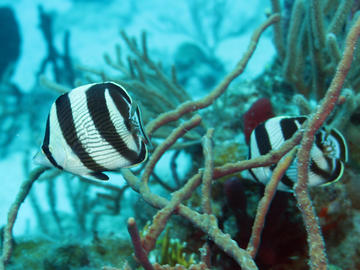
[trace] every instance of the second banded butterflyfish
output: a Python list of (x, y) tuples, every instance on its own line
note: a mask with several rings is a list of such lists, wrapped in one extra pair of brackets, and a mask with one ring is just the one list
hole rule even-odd
[[(309, 173), (309, 186), (324, 185), (335, 182), (341, 178), (344, 170), (344, 163), (347, 162), (348, 152), (346, 141), (340, 132), (335, 129), (320, 128), (316, 134), (314, 144), (310, 152)], [(249, 148), (249, 159), (258, 157), (266, 154), (273, 150), (279, 149), (286, 140), (290, 139), (306, 120), (308, 118), (304, 116), (295, 117), (285, 116), (280, 116), (271, 118), (262, 123), (255, 128), (251, 134)], [(297, 180), (297, 160), (295, 158), (278, 185), (278, 190), (288, 191), (292, 191), (293, 187)], [(265, 184), (269, 181), (276, 164), (268, 167), (251, 168), (249, 171), (253, 179), (258, 182)]]
[(108, 180), (109, 178), (104, 171), (115, 171), (121, 168), (132, 167), (145, 161), (148, 154), (147, 146), (149, 141), (143, 128), (140, 109), (122, 86), (113, 82), (103, 82), (84, 85), (76, 88), (58, 97), (51, 107), (47, 120), (45, 134), (41, 149), (34, 158), (36, 163), (61, 169), (83, 177), (102, 180)]

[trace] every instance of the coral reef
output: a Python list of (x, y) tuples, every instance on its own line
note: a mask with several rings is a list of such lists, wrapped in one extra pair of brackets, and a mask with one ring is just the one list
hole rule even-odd
[[(357, 154), (351, 155), (342, 181), (330, 186), (309, 188), (307, 184), (310, 153), (315, 133), (324, 125), (344, 129), (350, 125), (353, 129), (344, 134), (349, 138), (349, 145), (356, 145), (357, 132), (359, 97), (354, 93), (357, 89), (358, 67), (351, 64), (358, 54), (357, 41), (360, 35), (360, 18), (355, 13), (357, 7), (353, 1), (308, 1), (296, 0), (291, 6), (288, 0), (282, 6), (278, 0), (272, 0), (272, 14), (255, 30), (245, 53), (236, 66), (202, 98), (194, 99), (180, 83), (186, 84), (186, 80), (177, 78), (177, 71), (182, 63), (170, 68), (170, 73), (149, 54), (145, 32), (139, 42), (122, 31), (121, 36), (130, 53), (125, 63), (122, 57), (120, 46), (116, 46), (114, 58), (107, 54), (103, 57), (107, 65), (116, 71), (116, 75), (94, 68), (78, 65), (71, 80), (58, 77), (57, 57), (61, 58), (51, 45), (50, 22), (42, 26), (48, 45), (48, 56), (44, 61), (42, 72), (49, 63), (53, 65), (54, 81), (42, 76), (40, 80), (45, 87), (64, 92), (74, 84), (98, 80), (111, 80), (128, 87), (143, 109), (146, 131), (155, 146), (148, 161), (140, 168), (120, 170), (127, 184), (122, 187), (82, 179), (77, 180), (70, 176), (65, 181), (74, 216), (66, 218), (57, 209), (54, 181), (62, 174), (42, 167), (34, 169), (23, 183), (8, 215), (7, 223), (3, 229), (1, 269), (20, 269), (21, 261), (25, 260), (29, 269), (36, 261), (41, 261), (44, 269), (71, 269), (75, 267), (101, 268), (111, 270), (143, 268), (147, 270), (156, 269), (307, 269), (359, 269), (359, 214)], [(290, 114), (309, 114), (308, 119), (298, 131), (277, 150), (250, 160), (246, 160), (249, 133), (260, 122), (273, 115), (285, 113)], [(54, 246), (48, 240), (35, 241), (15, 240), (12, 233), (20, 205), (29, 195), (43, 233), (52, 240), (68, 234), (64, 232), (73, 229), (82, 242), (58, 242)], [(270, 26), (274, 27), (274, 40), (277, 50), (277, 58), (270, 68), (266, 69), (263, 76), (250, 83), (233, 81), (243, 72), (252, 56), (263, 33)], [(127, 227), (131, 242), (98, 233), (98, 223), (107, 215), (119, 216), (125, 191), (136, 191), (140, 205), (133, 213), (120, 213), (127, 216)], [(30, 189), (40, 181), (46, 182), (49, 207), (56, 233), (48, 228), (49, 224), (44, 224), (44, 212), (38, 205), (36, 196), (31, 194)], [(277, 191), (278, 183), (295, 157), (298, 161), (298, 181), (292, 194)], [(264, 187), (245, 179), (241, 172), (247, 169), (271, 165), (275, 166), (269, 183)], [(180, 150), (190, 153), (192, 165), (183, 182), (177, 178), (176, 158)], [(176, 149), (171, 162), (172, 175), (165, 180), (157, 176), (154, 170), (165, 153)], [(216, 44), (211, 45), (204, 35), (201, 50), (211, 51)], [(26, 250), (36, 257), (22, 256), (20, 250)], [(201, 15), (193, 8), (194, 20)], [(45, 12), (39, 8), (43, 20), (47, 19)], [(65, 53), (64, 63), (70, 60), (69, 53)], [(67, 224), (66, 220), (74, 220), (75, 226)], [(95, 197), (91, 191), (98, 187)], [(202, 25), (197, 21), (200, 32)]]

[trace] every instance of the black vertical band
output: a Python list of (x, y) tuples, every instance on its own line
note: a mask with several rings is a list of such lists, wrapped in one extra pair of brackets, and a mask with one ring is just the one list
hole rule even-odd
[[(90, 87), (86, 93), (88, 109), (91, 117), (99, 134), (122, 156), (126, 159), (132, 164), (135, 164), (143, 161), (137, 152), (129, 149), (127, 145), (122, 138), (117, 132), (116, 128), (111, 120), (110, 113), (106, 103), (105, 94), (105, 90), (108, 89), (110, 95), (117, 107), (121, 115), (127, 117), (125, 122), (129, 121), (129, 113), (125, 111), (124, 107), (129, 111), (129, 105), (125, 101), (120, 94), (121, 92), (117, 91), (113, 88), (106, 88), (107, 83), (103, 84), (97, 84)], [(130, 129), (131, 129), (130, 124), (132, 123), (128, 123)]]
[(295, 122), (296, 121), (300, 122), (301, 125), (306, 119), (306, 117), (294, 117), (292, 118), (285, 118), (280, 121), (281, 132), (282, 132), (284, 140), (287, 140), (291, 138), (295, 133), (298, 129), (298, 127)]
[(56, 111), (59, 124), (64, 138), (66, 142), (72, 150), (78, 157), (85, 167), (93, 171), (97, 171), (98, 172), (102, 171), (106, 171), (107, 169), (99, 164), (89, 155), (79, 139), (76, 130), (74, 122), (70, 100), (68, 94), (64, 94), (57, 99), (55, 105), (56, 103)]
[(266, 122), (257, 126), (254, 131), (257, 145), (260, 155), (264, 155), (271, 151), (271, 145), (268, 132), (267, 131), (265, 127)]
[(51, 163), (52, 165), (61, 170), (64, 168), (57, 163), (49, 149), (50, 135), (50, 115), (49, 113), (47, 120), (45, 133), (42, 149), (47, 158)]

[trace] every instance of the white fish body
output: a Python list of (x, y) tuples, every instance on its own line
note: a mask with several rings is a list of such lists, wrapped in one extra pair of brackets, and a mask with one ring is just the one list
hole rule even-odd
[[(56, 167), (84, 177), (105, 180), (109, 178), (102, 172), (118, 170), (122, 168), (134, 166), (146, 160), (148, 152), (146, 145), (148, 140), (142, 126), (141, 116), (139, 108), (133, 104), (132, 100), (124, 88), (112, 82), (86, 84), (76, 88), (58, 98), (52, 106), (48, 118), (42, 150), (35, 156), (35, 160), (43, 165)], [(135, 108), (135, 112), (130, 112)]]

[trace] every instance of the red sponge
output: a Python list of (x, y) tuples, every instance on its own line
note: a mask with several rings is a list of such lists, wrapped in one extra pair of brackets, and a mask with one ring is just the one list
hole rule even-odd
[(247, 112), (243, 115), (244, 127), (244, 132), (247, 145), (248, 143), (249, 145), (250, 137), (251, 133), (255, 127), (256, 127), (261, 123), (274, 116), (272, 106), (270, 100), (267, 98), (260, 98), (254, 103), (252, 105)]

